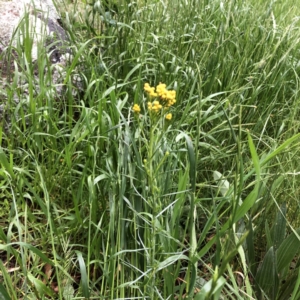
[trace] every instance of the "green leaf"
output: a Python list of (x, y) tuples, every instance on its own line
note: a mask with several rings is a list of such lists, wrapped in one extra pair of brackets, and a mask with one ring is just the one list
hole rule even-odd
[[(257, 184), (254, 189), (255, 190), (251, 191), (237, 211), (236, 215), (235, 216), (234, 222), (236, 222), (242, 218), (251, 208), (255, 202), (257, 198), (259, 185)], [(212, 247), (216, 240), (216, 236), (214, 236), (210, 241), (205, 244), (203, 248), (198, 252), (197, 257), (201, 257), (206, 254), (211, 247)], [(227, 221), (221, 228), (220, 232), (224, 233), (229, 229), (231, 222), (232, 224), (231, 220), (227, 220)], [(202, 233), (202, 237), (200, 240), (201, 242), (204, 238), (205, 236), (205, 232), (203, 229)], [(209, 230), (210, 226), (206, 226), (211, 224), (207, 223), (204, 229), (205, 229)], [(214, 220), (214, 218), (210, 218), (212, 219), (207, 222)], [(223, 204), (226, 202), (222, 202), (219, 204)], [(199, 241), (198, 244), (199, 246)]]
[(274, 249), (274, 247), (271, 247), (266, 254), (263, 261), (261, 266), (259, 269), (255, 278), (257, 282), (261, 289), (273, 299), (275, 300), (279, 286), (279, 279), (277, 269), (276, 257), (276, 253)]
[(184, 137), (186, 141), (188, 153), (189, 160), (190, 166), (189, 174), (190, 178), (191, 186), (193, 192), (195, 191), (196, 181), (196, 160), (194, 148), (193, 143), (191, 139), (188, 135), (183, 132), (181, 132), (176, 138), (176, 142), (177, 142)]
[(0, 250), (5, 250), (10, 247), (14, 245), (18, 245), (24, 247), (28, 249), (37, 255), (41, 258), (43, 262), (50, 263), (48, 264), (53, 265), (53, 262), (44, 254), (38, 249), (31, 245), (23, 242), (14, 242), (16, 243), (5, 244), (7, 245), (0, 244)]
[(8, 160), (7, 157), (2, 148), (0, 148), (0, 163), (3, 167), (9, 174), (13, 179), (14, 177), (13, 169)]
[(189, 297), (193, 297), (192, 296), (194, 292), (196, 281), (197, 274), (197, 270), (195, 264), (190, 264), (190, 269), (191, 273), (189, 285), (188, 289), (189, 293)]
[(279, 274), (281, 274), (285, 268), (288, 268), (292, 260), (299, 251), (300, 249), (300, 243), (299, 236), (295, 235), (300, 233), (300, 229), (298, 229), (295, 234), (294, 232), (289, 235), (282, 243), (276, 252), (277, 252), (277, 266)]
[(30, 273), (28, 273), (28, 279), (29, 279), (31, 283), (33, 283), (40, 297), (41, 298), (42, 298), (46, 295), (49, 296), (54, 297), (54, 295), (53, 291), (49, 288), (40, 280), (35, 277)]
[(270, 231), (270, 229), (267, 219), (265, 222), (265, 232), (267, 240), (267, 249), (268, 249), (273, 246), (274, 246), (273, 243)]
[(189, 258), (185, 255), (181, 254), (177, 254), (169, 257), (163, 261), (159, 263), (156, 270), (158, 271), (163, 269), (173, 264), (179, 260), (189, 260)]
[(109, 178), (107, 174), (102, 174), (98, 176), (94, 179), (94, 185), (99, 184), (97, 183), (105, 179)]
[(244, 233), (238, 241), (233, 249), (227, 253), (223, 255), (225, 256), (222, 259), (222, 264), (219, 271), (220, 275), (222, 275), (225, 271), (227, 268), (227, 264), (229, 264), (236, 255), (238, 253), (239, 249), (244, 243), (247, 237), (248, 233), (248, 231)]
[[(300, 292), (299, 293), (300, 277), (300, 268), (299, 268), (295, 270), (294, 269), (293, 275), (286, 278), (285, 283), (281, 286), (280, 290), (280, 294), (278, 295), (278, 299), (283, 300), (299, 300), (299, 296)], [(297, 295), (298, 293), (298, 297)]]
[(277, 250), (284, 240), (286, 233), (286, 205), (284, 202), (281, 206), (281, 208), (278, 212), (276, 217), (276, 221), (272, 229), (272, 237), (273, 243), (275, 250)]
[(293, 290), (290, 300), (296, 300), (300, 298), (300, 289), (299, 291), (300, 283), (300, 270), (299, 266), (297, 272), (298, 273), (294, 272), (296, 274), (294, 274), (296, 279), (293, 286)]
[[(216, 216), (215, 214), (211, 214), (211, 215), (207, 221), (203, 229), (202, 228), (201, 236), (198, 242), (198, 248), (202, 249), (198, 252), (197, 257), (200, 258), (207, 253), (212, 246), (215, 242), (216, 238), (216, 234), (208, 243), (207, 241), (203, 247), (200, 247), (200, 246), (205, 239), (208, 233), (211, 229), (213, 225), (216, 221)], [(223, 207), (226, 203), (225, 201), (221, 201), (217, 206), (216, 209), (216, 213), (218, 213)], [(229, 227), (230, 222), (228, 220), (222, 227), (221, 231), (223, 232), (227, 232), (226, 231)]]
[(256, 174), (256, 181), (254, 189), (250, 193), (243, 202), (241, 206), (238, 209), (235, 216), (234, 217), (234, 222), (236, 222), (242, 218), (253, 206), (257, 200), (260, 183), (260, 173), (261, 173), (259, 160), (253, 141), (249, 132), (248, 133), (248, 141), (249, 147), (251, 154), (252, 160)]
[(243, 202), (241, 206), (239, 207), (235, 216), (234, 222), (236, 222), (242, 218), (253, 206), (255, 203), (257, 199), (258, 194), (259, 184), (257, 183), (253, 190), (250, 193)]
[(189, 172), (190, 177), (191, 187), (193, 192), (195, 191), (196, 181), (196, 160), (194, 148), (191, 138), (187, 135), (185, 134), (183, 134), (185, 138), (187, 146), (188, 152), (189, 161), (190, 165), (190, 174)]
[[(88, 47), (88, 44), (92, 42), (92, 41), (96, 39), (100, 39), (104, 37), (102, 37), (99, 36), (89, 40), (82, 45), (78, 50), (72, 61), (72, 63), (70, 67), (69, 67), (67, 72), (65, 76), (64, 85), (68, 82), (72, 72), (74, 69), (77, 63), (81, 56), (83, 51)], [(109, 38), (107, 37), (109, 36), (105, 37), (105, 38)]]
[(0, 282), (0, 300), (11, 300), (11, 299), (6, 290)]
[(248, 133), (248, 142), (251, 155), (253, 164), (254, 164), (254, 168), (256, 173), (257, 179), (258, 180), (260, 180), (260, 172), (261, 174), (260, 168), (260, 164), (259, 160), (254, 144), (251, 136), (249, 132)]
[(267, 162), (280, 153), (286, 149), (291, 143), (295, 141), (299, 138), (300, 138), (300, 133), (297, 134), (287, 140), (264, 158), (261, 162), (261, 166), (265, 165)]
[(199, 293), (198, 292), (194, 299), (197, 300), (205, 300), (207, 296), (211, 295), (209, 299), (214, 300), (219, 300), (224, 298), (220, 296), (222, 289), (226, 282), (225, 278), (221, 276), (217, 281), (213, 291), (211, 291), (212, 287), (212, 279), (205, 284)]
[[(289, 145), (295, 141), (300, 138), (300, 133), (297, 134), (290, 138), (270, 153), (262, 158), (260, 161), (260, 168), (264, 166), (273, 158), (277, 155), (284, 151)], [(249, 179), (249, 177), (253, 175), (254, 172), (258, 172), (257, 171), (255, 168), (249, 172), (245, 177), (245, 181)], [(252, 151), (250, 150), (252, 155), (253, 147), (251, 145)], [(249, 143), (249, 139), (248, 137), (249, 147), (251, 142), (251, 140)], [(256, 158), (254, 160), (256, 164)], [(256, 157), (256, 156), (254, 153), (254, 157)], [(252, 156), (252, 160), (253, 160), (253, 156)], [(253, 140), (252, 143), (253, 145)]]
[[(0, 284), (0, 300), (13, 299), (17, 299), (17, 297), (14, 282), (13, 284), (14, 278), (10, 272), (9, 273), (6, 265), (5, 267), (1, 259), (0, 260), (0, 265), (1, 283), (3, 284)], [(16, 253), (14, 253), (14, 256), (16, 257), (19, 255)], [(4, 295), (4, 299), (3, 297)]]
[(249, 233), (246, 239), (247, 251), (247, 255), (250, 267), (250, 269), (253, 275), (257, 274), (256, 273), (256, 264), (255, 259), (254, 240), (254, 236), (252, 223), (251, 219), (249, 219), (248, 226)]
[(77, 255), (80, 269), (81, 279), (82, 288), (83, 294), (85, 298), (89, 299), (89, 291), (88, 278), (86, 270), (86, 266), (81, 252), (79, 251), (75, 251)]

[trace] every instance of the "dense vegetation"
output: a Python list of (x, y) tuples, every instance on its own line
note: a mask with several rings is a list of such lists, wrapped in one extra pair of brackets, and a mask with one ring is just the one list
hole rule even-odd
[(64, 26), (69, 33), (73, 59), (63, 72), (63, 92), (59, 94), (52, 80), (51, 68), (45, 49), (41, 47), (37, 65), (30, 62), (30, 40), (9, 48), (4, 54), (8, 57), (13, 47), (18, 56), (19, 71), (15, 70), (10, 81), (0, 93), (11, 123), (8, 129), (5, 119), (0, 120), (0, 294), (3, 299), (285, 299), (300, 299), (299, 252), (300, 247), (299, 196), (300, 92), (299, 11), (293, 1), (249, 0), (218, 0), (124, 1), (90, 3), (72, 2), (62, 8)]

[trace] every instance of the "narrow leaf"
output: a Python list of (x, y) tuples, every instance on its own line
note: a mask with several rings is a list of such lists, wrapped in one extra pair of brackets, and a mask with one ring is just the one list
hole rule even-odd
[(0, 244), (0, 250), (5, 250), (14, 245), (17, 245), (22, 246), (28, 249), (37, 255), (42, 259), (42, 261), (47, 263), (51, 265), (53, 265), (53, 262), (44, 254), (38, 249), (31, 245), (23, 242), (14, 242), (16, 243), (4, 244), (6, 245)]
[(44, 298), (45, 295), (54, 297), (54, 294), (52, 290), (48, 287), (40, 280), (33, 276), (32, 274), (28, 273), (28, 279), (29, 279), (31, 283), (33, 283), (38, 293), (41, 298)]
[(261, 166), (265, 165), (267, 162), (280, 153), (286, 149), (291, 143), (295, 141), (299, 138), (300, 138), (300, 133), (297, 134), (287, 140), (282, 144), (278, 147), (272, 152), (263, 159), (261, 163)]
[(251, 155), (254, 166), (255, 172), (256, 172), (257, 180), (260, 180), (260, 172), (261, 174), (260, 168), (260, 164), (259, 160), (254, 144), (251, 136), (249, 132), (248, 133), (248, 142)]
[(14, 177), (14, 175), (13, 170), (7, 158), (7, 157), (2, 148), (0, 148), (0, 163), (3, 167), (9, 174), (13, 179)]
[(255, 253), (254, 246), (254, 239), (253, 228), (251, 219), (249, 219), (248, 226), (249, 233), (246, 239), (247, 250), (247, 254), (250, 267), (250, 269), (253, 275), (257, 274), (256, 273)]
[(76, 252), (78, 259), (80, 270), (81, 278), (81, 282), (82, 286), (83, 296), (88, 299), (89, 299), (89, 291), (88, 282), (88, 278), (86, 270), (86, 266), (81, 252), (80, 251), (76, 251)]
[(185, 134), (184, 135), (187, 145), (188, 153), (190, 165), (190, 177), (191, 187), (193, 192), (195, 191), (196, 181), (196, 159), (193, 144), (191, 138)]
[(6, 290), (0, 282), (0, 300), (11, 300), (11, 299)]
[(217, 281), (213, 291), (211, 291), (212, 287), (212, 280), (208, 281), (203, 287), (200, 292), (196, 295), (194, 299), (197, 300), (205, 300), (210, 294), (210, 298), (208, 299), (215, 300), (223, 299), (220, 294), (224, 285), (225, 285), (226, 281), (224, 277), (220, 277)]

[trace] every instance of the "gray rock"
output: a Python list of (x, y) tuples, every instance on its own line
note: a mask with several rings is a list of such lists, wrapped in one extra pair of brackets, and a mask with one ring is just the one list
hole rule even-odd
[(0, 0), (0, 49), (3, 49), (11, 43), (14, 45), (16, 43), (14, 34), (19, 25), (22, 21), (25, 15), (27, 15), (29, 19), (29, 25), (31, 34), (33, 41), (32, 58), (37, 60), (37, 47), (39, 42), (48, 38), (50, 36), (52, 41), (54, 37), (62, 41), (60, 45), (67, 40), (67, 35), (64, 29), (60, 25), (58, 21), (59, 20), (59, 16), (53, 3), (52, 0), (14, 0), (8, 1)]
[[(9, 79), (9, 74), (16, 71), (14, 65), (14, 61), (19, 59), (14, 52), (9, 61), (2, 58), (8, 58), (3, 55), (7, 50), (10, 51), (10, 45), (16, 46), (18, 42), (22, 42), (23, 33), (21, 25), (25, 17), (28, 18), (30, 34), (33, 42), (31, 55), (33, 62), (38, 59), (38, 47), (40, 43), (44, 44), (52, 64), (52, 86), (48, 89), (59, 97), (63, 93), (63, 88), (61, 84), (61, 75), (64, 71), (63, 68), (68, 62), (66, 58), (70, 56), (64, 54), (70, 54), (68, 47), (68, 36), (66, 32), (61, 26), (59, 22), (59, 16), (52, 0), (12, 0), (10, 1), (0, 0), (0, 59), (0, 82), (0, 126), (5, 119), (6, 127), (9, 127), (11, 110), (8, 106), (5, 99), (5, 87), (8, 83)], [(18, 83), (23, 95), (22, 99), (20, 103), (27, 103), (23, 100), (27, 98), (27, 94), (25, 78), (21, 75)], [(38, 78), (35, 79), (35, 91), (39, 93)], [(13, 95), (13, 102), (19, 103), (19, 95)]]

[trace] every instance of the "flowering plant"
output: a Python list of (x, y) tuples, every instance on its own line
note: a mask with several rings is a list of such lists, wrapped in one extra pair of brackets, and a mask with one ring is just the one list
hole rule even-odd
[[(152, 87), (148, 84), (150, 83), (145, 83), (144, 86), (144, 90), (147, 94), (148, 101), (147, 104), (148, 111), (149, 111), (151, 116), (153, 117), (157, 116), (158, 113), (162, 112), (163, 115), (171, 106), (173, 106), (176, 102), (176, 91), (174, 90), (169, 90), (166, 88), (166, 84), (162, 83), (159, 83), (156, 87)], [(133, 108), (132, 108), (135, 113), (139, 114), (141, 111), (140, 105), (136, 104), (134, 104)], [(166, 113), (165, 115), (165, 119), (169, 121), (173, 118), (171, 113)]]
[[(164, 220), (166, 212), (161, 214), (170, 204), (170, 198), (165, 195), (165, 185), (168, 175), (164, 170), (168, 169), (167, 164), (168, 166), (171, 150), (170, 144), (167, 139), (168, 128), (172, 119), (171, 107), (176, 103), (176, 91), (167, 89), (165, 83), (160, 83), (155, 87), (151, 87), (149, 83), (144, 83), (144, 89), (146, 96), (146, 105), (133, 104), (132, 109), (136, 117), (135, 121), (138, 125), (136, 135), (140, 142), (139, 150), (146, 177), (146, 192), (143, 196), (144, 200), (144, 212), (150, 219), (146, 222), (151, 224), (148, 228), (144, 233), (144, 237), (150, 237), (144, 241), (146, 247), (149, 248), (149, 255), (147, 255), (147, 264), (153, 267), (153, 271), (151, 277), (152, 282), (151, 286), (155, 286), (155, 265), (157, 261), (156, 252), (157, 254), (158, 241), (161, 237), (160, 235), (161, 229), (159, 224), (165, 224)], [(143, 106), (146, 110), (142, 119), (140, 115)], [(143, 126), (146, 122), (147, 126)]]

